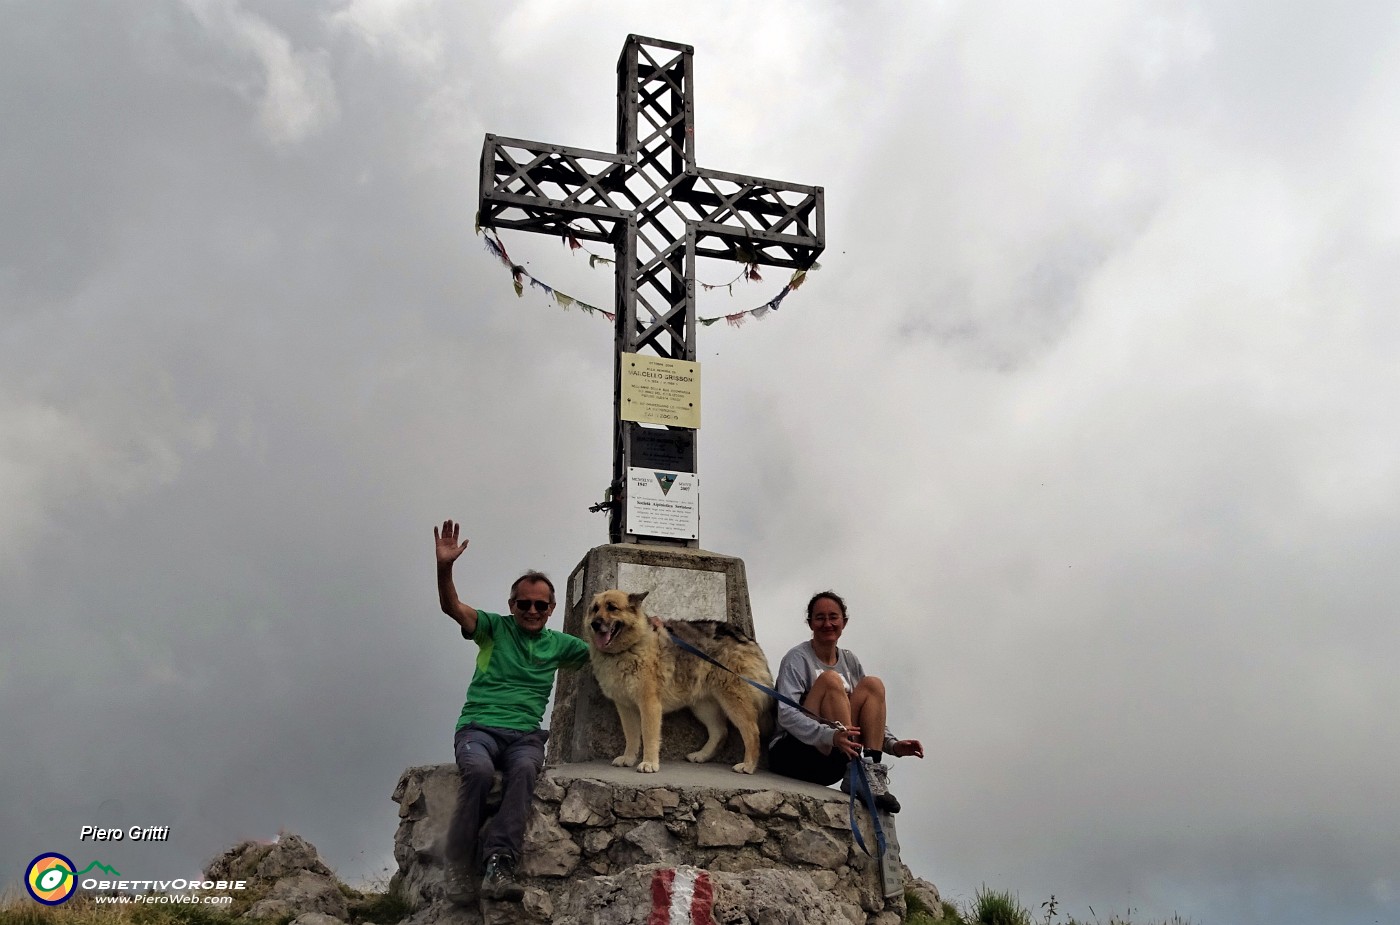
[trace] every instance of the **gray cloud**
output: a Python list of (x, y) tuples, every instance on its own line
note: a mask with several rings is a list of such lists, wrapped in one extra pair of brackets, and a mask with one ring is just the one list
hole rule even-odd
[[(459, 581), (476, 604), (501, 606), (509, 578), (530, 565), (562, 577), (605, 530), (586, 506), (600, 497), (609, 467), (610, 327), (529, 292), (519, 300), (472, 232), (476, 163), (485, 130), (602, 149), (613, 143), (613, 62), (629, 30), (695, 44), (700, 163), (826, 186), (830, 245), (821, 269), (768, 320), (705, 329), (704, 545), (746, 558), (761, 642), (773, 658), (802, 638), (801, 608), (814, 589), (836, 587), (853, 605), (847, 643), (891, 686), (894, 728), (932, 744), (930, 759), (895, 766), (905, 860), (955, 898), (1003, 885), (1034, 906), (1056, 893), (1070, 913), (1254, 923), (1385, 921), (1396, 909), (1397, 630), (1396, 312), (1396, 18), (1380, 3), (1321, 13), (1304, 5), (1102, 4), (1069, 10), (1003, 3), (921, 8), (795, 4), (613, 7), (585, 12), (526, 2), (504, 10), (360, 1), (346, 4), (8, 4), (0, 14), (0, 510), (0, 703), (0, 871), (18, 872), (40, 850), (77, 851), (80, 824), (171, 824), (168, 846), (121, 846), (101, 859), (146, 874), (185, 875), (236, 839), (300, 831), (350, 878), (390, 864), (394, 782), (404, 766), (444, 761), (472, 656), (436, 610), (427, 549), (432, 523), (460, 517), (473, 541)], [(509, 236), (513, 255), (565, 290), (606, 305), (611, 281), (551, 240)], [(702, 314), (752, 308), (782, 284), (776, 270), (763, 283), (706, 294)]]

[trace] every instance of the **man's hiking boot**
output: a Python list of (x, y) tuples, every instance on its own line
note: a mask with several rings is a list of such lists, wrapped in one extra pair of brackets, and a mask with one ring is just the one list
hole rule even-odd
[(448, 901), (458, 906), (470, 906), (478, 899), (478, 885), (474, 877), (469, 877), (460, 868), (454, 869), (449, 867), (449, 874), (444, 878), (443, 885), (444, 894)]
[[(888, 766), (882, 763), (876, 763), (865, 757), (860, 757), (866, 776), (877, 809), (892, 814), (899, 813), (902, 807), (897, 798), (889, 792), (888, 777)], [(843, 777), (840, 788), (843, 793), (850, 793), (849, 777)]]
[(525, 888), (515, 879), (515, 861), (508, 854), (494, 854), (486, 861), (485, 874), (482, 881), (482, 893), (485, 898), (493, 900), (520, 901), (523, 897)]

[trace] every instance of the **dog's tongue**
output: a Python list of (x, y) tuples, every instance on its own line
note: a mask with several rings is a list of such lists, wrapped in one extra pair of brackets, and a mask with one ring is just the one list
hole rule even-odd
[(615, 634), (616, 627), (610, 627), (608, 628), (595, 631), (595, 637), (600, 648), (607, 648)]

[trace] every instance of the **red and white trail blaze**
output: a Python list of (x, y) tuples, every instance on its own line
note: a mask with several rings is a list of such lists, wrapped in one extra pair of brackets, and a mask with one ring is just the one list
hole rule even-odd
[(706, 871), (691, 867), (658, 870), (654, 876), (651, 885), (652, 911), (646, 925), (716, 925), (712, 914), (713, 904), (713, 886)]

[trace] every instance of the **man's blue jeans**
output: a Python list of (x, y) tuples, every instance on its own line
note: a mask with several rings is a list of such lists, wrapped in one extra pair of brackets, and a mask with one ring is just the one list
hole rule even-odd
[[(548, 730), (523, 731), (469, 724), (457, 730), (454, 739), (454, 750), (460, 777), (456, 808), (448, 830), (447, 859), (449, 863), (463, 865), (469, 870), (476, 870), (484, 859), (501, 852), (518, 862), (523, 849), (524, 832), (538, 775), (543, 765)], [(486, 801), (497, 769), (503, 774), (501, 803), (478, 844)]]

